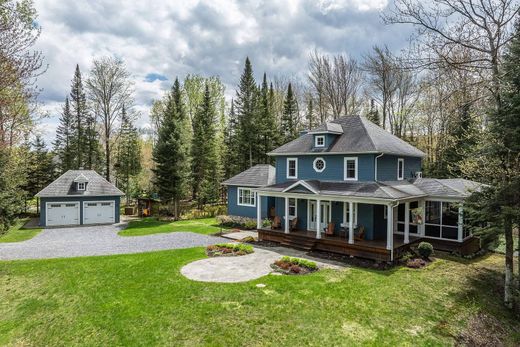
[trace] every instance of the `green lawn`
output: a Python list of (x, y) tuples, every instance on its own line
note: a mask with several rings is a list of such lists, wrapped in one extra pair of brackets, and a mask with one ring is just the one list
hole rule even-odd
[(0, 243), (25, 241), (32, 238), (38, 234), (43, 229), (39, 228), (22, 228), (29, 219), (27, 217), (22, 219), (18, 219), (14, 225), (4, 234), (0, 235)]
[[(159, 345), (300, 346), (307, 345), (428, 346), (453, 345), (460, 332), (465, 330), (469, 319), (482, 312), (499, 320), (505, 331), (506, 344), (519, 345), (518, 324), (500, 305), (500, 288), (503, 257), (497, 254), (466, 264), (448, 260), (439, 260), (426, 269), (414, 270), (405, 268), (383, 271), (354, 268), (342, 271), (327, 270), (304, 276), (267, 276), (251, 282), (238, 284), (223, 284), (194, 282), (183, 277), (178, 271), (184, 264), (205, 257), (203, 248), (195, 248), (142, 254), (31, 261), (0, 262), (0, 345), (27, 346), (72, 346), (76, 345), (139, 346)], [(259, 283), (266, 284), (264, 288), (255, 287)]]
[(124, 236), (137, 236), (160, 233), (165, 233), (179, 231), (200, 233), (201, 234), (213, 234), (219, 232), (221, 229), (216, 219), (214, 218), (209, 218), (186, 220), (171, 222), (160, 221), (153, 217), (149, 217), (140, 220), (130, 221), (128, 227), (120, 232), (119, 235)]

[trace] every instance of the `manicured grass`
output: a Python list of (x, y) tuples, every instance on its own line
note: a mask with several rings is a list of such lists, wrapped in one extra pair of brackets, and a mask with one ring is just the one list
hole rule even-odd
[(125, 236), (136, 236), (160, 233), (165, 233), (178, 231), (191, 232), (203, 234), (211, 234), (219, 232), (221, 229), (216, 219), (214, 218), (209, 218), (186, 220), (171, 222), (160, 221), (153, 217), (150, 217), (139, 220), (131, 221), (126, 229), (122, 230), (118, 235)]
[[(0, 262), (0, 345), (57, 346), (92, 345), (142, 346), (163, 345), (298, 346), (311, 345), (426, 346), (453, 345), (458, 334), (465, 329), (469, 318), (481, 312), (498, 319), (506, 332), (506, 345), (516, 345), (520, 342), (517, 323), (503, 308), (500, 301), (500, 288), (503, 257), (497, 254), (472, 262), (440, 260), (421, 270), (402, 268), (386, 271), (352, 268), (342, 271), (324, 270), (303, 276), (267, 276), (247, 283), (225, 284), (195, 282), (184, 278), (179, 272), (183, 264), (205, 257), (203, 248), (196, 248), (142, 254), (32, 261)], [(264, 288), (255, 287), (259, 283), (266, 284)]]
[(4, 234), (0, 235), (0, 243), (15, 242), (24, 241), (32, 238), (38, 234), (43, 229), (39, 228), (32, 228), (26, 229), (21, 227), (30, 219), (24, 218), (22, 219), (18, 219), (14, 225)]

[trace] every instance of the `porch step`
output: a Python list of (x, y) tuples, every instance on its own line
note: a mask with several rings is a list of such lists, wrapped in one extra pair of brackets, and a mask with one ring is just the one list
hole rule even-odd
[(300, 237), (293, 235), (289, 236), (284, 236), (282, 241), (279, 243), (284, 246), (293, 248), (306, 251), (309, 251), (313, 249), (315, 245), (316, 240), (311, 238), (305, 237)]

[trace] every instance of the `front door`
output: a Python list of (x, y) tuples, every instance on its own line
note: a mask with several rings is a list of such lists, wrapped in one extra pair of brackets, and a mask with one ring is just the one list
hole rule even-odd
[[(321, 202), (320, 207), (320, 230), (324, 229), (330, 221), (330, 202)], [(309, 203), (309, 230), (316, 230), (317, 224), (317, 207), (316, 209), (317, 202), (312, 199)]]

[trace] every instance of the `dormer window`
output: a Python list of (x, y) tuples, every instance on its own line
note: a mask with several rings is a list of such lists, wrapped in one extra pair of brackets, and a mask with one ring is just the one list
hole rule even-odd
[(325, 147), (325, 136), (323, 135), (319, 135), (315, 136), (315, 147)]
[(80, 191), (85, 191), (86, 185), (86, 183), (84, 182), (78, 182), (77, 185), (77, 190)]

